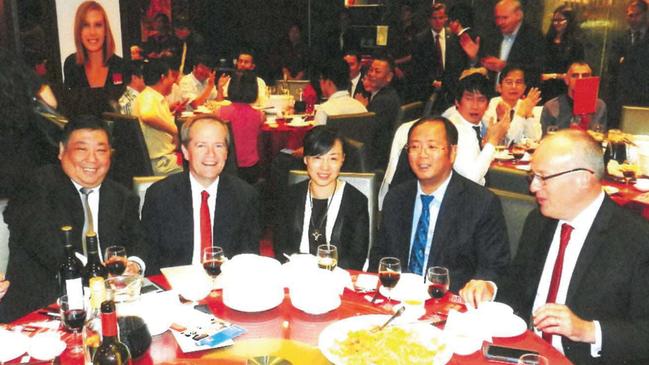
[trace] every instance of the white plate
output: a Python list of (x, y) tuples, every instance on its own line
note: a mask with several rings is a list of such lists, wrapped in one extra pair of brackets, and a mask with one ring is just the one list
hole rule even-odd
[(642, 179), (637, 179), (635, 184), (634, 185), (635, 188), (640, 191), (645, 192), (649, 191), (649, 179), (648, 179), (640, 178)]
[(61, 340), (60, 336), (54, 332), (45, 332), (36, 335), (31, 339), (28, 353), (33, 358), (44, 361), (50, 360), (61, 354), (65, 350), (66, 346), (65, 342)]
[[(373, 326), (382, 325), (389, 317), (389, 315), (362, 315), (344, 319), (331, 324), (320, 333), (318, 344), (319, 349), (328, 360), (337, 365), (344, 365), (345, 361), (331, 351), (337, 348), (337, 341), (341, 341), (345, 339), (349, 331), (369, 328)], [(433, 339), (446, 343), (442, 331), (437, 328), (426, 323), (418, 323), (407, 325), (400, 325), (400, 327), (409, 329), (416, 333), (420, 343), (425, 345)], [(444, 350), (438, 353), (435, 359), (434, 365), (444, 365), (454, 356), (450, 346), (446, 346)]]
[[(391, 299), (400, 302), (406, 299), (418, 299), (425, 300), (430, 298), (427, 292), (427, 287), (422, 276), (411, 273), (402, 273), (396, 286), (392, 290)], [(389, 293), (388, 289), (382, 286), (379, 289), (380, 294), (387, 298)]]
[(524, 171), (531, 171), (531, 166), (528, 164), (524, 165), (516, 165), (515, 168)]
[(273, 295), (268, 295), (256, 300), (236, 300), (231, 298), (225, 289), (223, 295), (223, 304), (229, 308), (239, 311), (251, 313), (260, 312), (272, 309), (280, 305), (284, 299), (284, 291), (275, 291)]
[(286, 124), (289, 126), (294, 127), (304, 127), (309, 126), (312, 124), (309, 122), (291, 122)]
[(514, 159), (513, 155), (505, 154), (497, 154), (493, 157), (497, 160), (502, 161), (508, 161)]
[(23, 334), (19, 332), (9, 331), (0, 329), (0, 362), (10, 361), (20, 356), (27, 351), (29, 344), (29, 338)]
[(527, 323), (523, 319), (516, 315), (512, 314), (504, 318), (497, 323), (499, 324), (495, 326), (491, 326), (491, 333), (493, 337), (512, 337), (520, 335), (524, 333), (527, 329)]

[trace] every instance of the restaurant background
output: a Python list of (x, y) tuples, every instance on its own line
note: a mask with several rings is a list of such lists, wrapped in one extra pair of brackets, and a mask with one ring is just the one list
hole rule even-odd
[[(260, 75), (270, 80), (276, 77), (270, 69), (265, 56), (271, 54), (286, 34), (289, 25), (293, 22), (301, 23), (303, 40), (310, 45), (316, 60), (328, 34), (337, 27), (338, 12), (345, 7), (343, 0), (168, 0), (171, 4), (172, 15), (185, 14), (190, 18), (198, 32), (204, 36), (213, 54), (230, 61), (239, 47), (250, 47), (258, 53), (257, 64)], [(601, 0), (543, 1), (523, 0), (526, 21), (546, 32), (549, 26), (553, 9), (566, 2), (577, 10), (585, 45), (586, 59), (603, 79), (600, 97), (607, 98), (607, 57), (612, 41), (626, 26), (624, 11), (627, 1)], [(24, 56), (24, 49), (35, 49), (43, 52), (49, 61), (50, 81), (62, 80), (60, 65), (52, 60), (60, 60), (59, 47), (50, 46), (58, 43), (55, 0), (0, 0), (0, 46), (11, 49)], [(353, 7), (349, 9), (354, 26), (394, 25), (398, 21), (400, 4), (409, 3), (415, 11), (415, 21), (422, 28), (426, 23), (424, 10), (432, 1), (385, 0), (381, 5)], [(111, 0), (119, 2), (122, 22), (122, 43), (125, 48), (123, 54), (128, 54), (127, 47), (141, 41), (141, 19), (151, 0)], [(497, 0), (448, 0), (447, 5), (463, 2), (472, 6), (475, 11), (477, 32), (486, 36), (494, 30), (492, 11), (484, 11), (492, 8)], [(363, 52), (371, 53), (373, 49), (364, 49)]]

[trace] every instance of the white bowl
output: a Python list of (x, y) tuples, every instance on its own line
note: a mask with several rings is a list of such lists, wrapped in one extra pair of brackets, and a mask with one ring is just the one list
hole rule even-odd
[(649, 179), (644, 178), (641, 178), (637, 179), (635, 184), (634, 185), (635, 188), (639, 190), (644, 192), (649, 191)]
[(65, 350), (66, 346), (65, 342), (61, 340), (60, 336), (54, 332), (43, 332), (45, 333), (40, 333), (31, 338), (30, 345), (28, 352), (31, 357), (38, 360), (47, 361), (52, 359), (61, 354)]

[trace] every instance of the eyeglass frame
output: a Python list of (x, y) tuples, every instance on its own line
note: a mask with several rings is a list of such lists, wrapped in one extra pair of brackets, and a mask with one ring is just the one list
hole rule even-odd
[(413, 146), (409, 145), (405, 145), (404, 148), (408, 154), (416, 154), (416, 155), (420, 154), (425, 151), (426, 151), (426, 153), (434, 154), (439, 153), (445, 150), (449, 149), (449, 146), (431, 146), (417, 145)]
[(540, 180), (541, 184), (545, 184), (547, 180), (549, 180), (569, 173), (581, 171), (586, 171), (592, 174), (594, 174), (593, 170), (585, 168), (576, 168), (564, 171), (546, 176), (540, 175), (530, 170), (527, 175), (528, 184), (532, 184), (535, 180), (537, 178)]

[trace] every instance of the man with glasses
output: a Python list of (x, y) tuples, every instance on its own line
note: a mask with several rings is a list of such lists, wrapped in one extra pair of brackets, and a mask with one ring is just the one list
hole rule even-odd
[[(511, 305), (522, 318), (530, 319), (537, 333), (576, 364), (646, 364), (649, 358), (649, 286), (649, 224), (644, 219), (617, 205), (603, 192), (600, 180), (604, 173), (601, 145), (584, 132), (576, 130), (564, 130), (556, 133), (544, 139), (532, 157), (530, 179), (530, 190), (536, 197), (540, 207), (530, 213), (525, 223), (517, 256), (499, 286), (496, 299)], [(465, 290), (460, 293), (466, 301), (473, 305), (491, 298), (494, 287), (484, 282), (474, 281), (469, 284), (471, 291)]]
[(487, 189), (465, 178), (452, 169), (457, 150), (458, 132), (454, 124), (444, 118), (421, 119), (413, 125), (408, 134), (408, 161), (417, 179), (407, 181), (390, 189), (384, 201), (382, 221), (379, 234), (370, 254), (370, 269), (376, 270), (381, 257), (391, 256), (399, 258), (405, 271), (425, 276), (427, 267), (442, 266), (449, 268), (451, 280), (450, 290), (457, 291), (472, 279), (497, 280), (508, 264), (510, 255), (505, 223), (500, 202), (496, 196)]
[[(585, 61), (576, 61), (571, 64), (566, 73), (564, 79), (567, 86), (567, 93), (559, 96), (548, 101), (544, 104), (541, 116), (541, 121), (542, 131), (545, 136), (549, 126), (556, 130), (569, 128), (572, 123), (579, 123), (578, 118), (573, 115), (574, 95), (575, 86), (578, 79), (586, 78), (592, 76), (592, 69)], [(590, 120), (589, 129), (600, 130), (606, 130), (607, 119), (606, 112), (606, 104), (601, 99), (597, 99), (595, 112), (587, 116)]]

